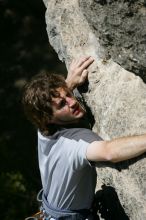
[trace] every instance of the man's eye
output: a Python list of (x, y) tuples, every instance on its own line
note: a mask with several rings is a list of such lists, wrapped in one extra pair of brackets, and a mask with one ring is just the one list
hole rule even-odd
[(72, 97), (74, 95), (70, 92), (69, 92), (65, 95), (68, 97)]
[(64, 100), (62, 100), (59, 104), (59, 108), (61, 108), (65, 106), (66, 105), (66, 101)]

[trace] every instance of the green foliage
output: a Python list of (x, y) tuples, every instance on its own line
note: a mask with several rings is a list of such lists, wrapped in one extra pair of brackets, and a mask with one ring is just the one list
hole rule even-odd
[(9, 192), (9, 194), (21, 193), (25, 193), (26, 192), (26, 188), (24, 183), (24, 179), (21, 173), (17, 172), (18, 173), (1, 173), (0, 178), (0, 188), (2, 189), (3, 186), (5, 186), (4, 190), (6, 189), (7, 192)]
[(0, 176), (0, 186), (1, 190), (0, 195), (1, 219), (6, 220), (12, 220), (21, 219), (22, 216), (26, 217), (29, 213), (33, 212), (33, 210), (37, 210), (37, 204), (35, 201), (36, 192), (32, 191), (30, 193), (27, 187), (27, 183), (23, 176), (20, 172), (15, 172), (17, 173), (11, 172), (12, 173), (6, 172), (7, 173), (2, 172)]

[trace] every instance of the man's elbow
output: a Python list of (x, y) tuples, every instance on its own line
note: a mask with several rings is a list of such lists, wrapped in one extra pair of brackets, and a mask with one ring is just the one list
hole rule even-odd
[(113, 163), (116, 163), (120, 161), (111, 153), (108, 153), (105, 158), (105, 161)]
[(91, 143), (88, 148), (87, 151), (87, 158), (89, 161), (102, 162), (110, 162), (114, 163), (118, 162), (117, 157), (114, 150), (113, 149), (111, 145), (111, 141), (96, 141), (92, 143)]
[(110, 141), (106, 141), (106, 144), (105, 149), (106, 147), (105, 154), (105, 161), (113, 163), (115, 163), (119, 162), (118, 158), (115, 152), (110, 145)]

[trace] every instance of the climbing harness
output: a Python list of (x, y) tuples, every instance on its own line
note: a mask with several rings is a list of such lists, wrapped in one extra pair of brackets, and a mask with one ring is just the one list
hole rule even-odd
[(37, 195), (37, 200), (40, 206), (40, 211), (33, 215), (33, 216), (25, 218), (25, 220), (93, 220), (93, 216), (91, 210), (86, 209), (80, 210), (68, 210), (51, 207), (48, 203), (48, 202), (44, 193), (43, 189), (41, 189)]

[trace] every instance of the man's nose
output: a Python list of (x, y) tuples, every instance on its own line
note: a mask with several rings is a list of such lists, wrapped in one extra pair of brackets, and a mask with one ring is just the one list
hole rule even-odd
[(75, 103), (76, 105), (76, 100), (75, 99), (71, 97), (67, 97), (66, 100), (67, 103), (69, 107), (74, 107)]

